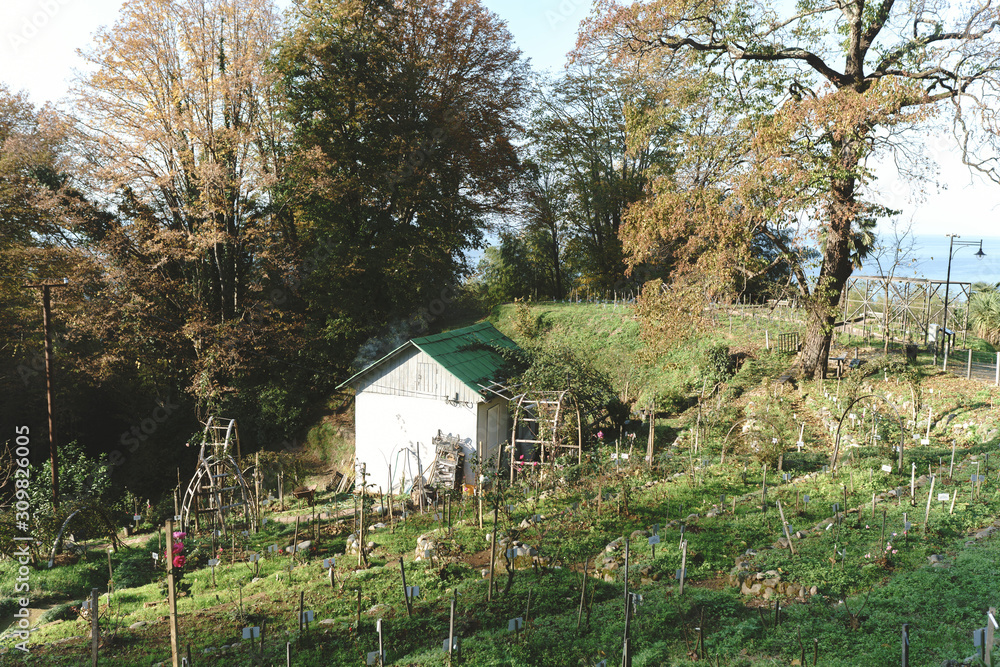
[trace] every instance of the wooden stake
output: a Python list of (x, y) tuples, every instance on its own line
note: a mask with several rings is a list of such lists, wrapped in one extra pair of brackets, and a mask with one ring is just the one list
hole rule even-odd
[[(487, 600), (491, 602), (493, 593), (494, 579), (494, 571), (496, 552), (496, 534), (498, 522), (499, 494), (495, 500), (493, 530), (491, 536), (491, 541), (489, 579), (489, 586)], [(494, 491), (498, 492), (498, 488)]]
[(91, 616), (92, 648), (92, 666), (97, 667), (98, 663), (100, 638), (99, 611), (99, 590), (96, 588), (92, 588), (91, 595), (91, 610), (90, 608)]
[(403, 557), (401, 555), (399, 559), (404, 597), (404, 599), (407, 609), (408, 617), (412, 617), (412, 603), (407, 588), (405, 576), (405, 570)]
[(956, 441), (953, 439), (951, 451), (951, 456), (949, 470), (949, 481), (951, 481), (953, 476), (954, 461), (956, 445)]
[(776, 500), (776, 504), (779, 511), (779, 515), (782, 523), (782, 527), (788, 544), (791, 555), (794, 556), (795, 552), (791, 536), (789, 532), (788, 527), (780, 500)]
[(172, 667), (180, 667), (180, 656), (179, 633), (176, 602), (175, 578), (173, 560), (173, 533), (174, 523), (172, 519), (168, 519), (165, 524), (166, 534), (166, 557), (167, 577), (168, 603)]
[(929, 518), (929, 513), (932, 500), (935, 481), (935, 476), (931, 474), (931, 483), (928, 495), (927, 503), (925, 512), (924, 529), (925, 535), (927, 531), (927, 526)]
[(449, 665), (452, 664), (454, 644), (454, 631), (455, 611), (456, 601), (454, 597), (453, 597), (450, 602), (449, 638), (448, 645)]
[(587, 584), (587, 576), (589, 564), (589, 557), (585, 559), (585, 565), (583, 575), (583, 581), (579, 608), (578, 613), (577, 632), (579, 632), (581, 623), (585, 600)]
[(687, 542), (686, 540), (681, 543), (682, 558), (681, 567), (681, 574), (679, 586), (679, 594), (682, 595), (683, 594), (684, 584), (686, 573), (686, 562)]

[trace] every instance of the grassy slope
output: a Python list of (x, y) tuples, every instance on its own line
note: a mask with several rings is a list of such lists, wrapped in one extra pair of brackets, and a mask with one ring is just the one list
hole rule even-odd
[[(824, 523), (847, 484), (850, 506), (865, 505), (864, 515), (849, 514), (840, 530), (821, 530), (798, 542), (798, 555), (768, 548), (781, 534), (777, 512), (759, 510), (760, 467), (750, 456), (718, 465), (725, 422), (750, 405), (814, 415), (837, 408), (821, 387), (808, 382), (797, 395), (769, 400), (766, 379), (786, 361), (764, 354), (737, 376), (745, 393), (715, 410), (719, 421), (695, 459), (685, 443), (661, 438), (658, 472), (638, 467), (617, 471), (609, 461), (611, 448), (603, 444), (585, 470), (568, 469), (557, 493), (541, 499), (530, 481), (516, 485), (500, 505), (513, 504), (513, 512), (501, 512), (501, 533), (509, 533), (523, 518), (540, 512), (548, 519), (520, 536), (562, 567), (517, 573), (509, 594), (486, 602), (486, 585), (480, 575), (490, 524), (477, 528), (472, 502), (456, 509), (458, 529), (446, 545), (448, 567), (411, 561), (417, 535), (439, 528), (432, 515), (413, 514), (393, 532), (377, 529), (369, 538), (378, 545), (369, 570), (356, 570), (356, 557), (338, 557), (338, 587), (330, 587), (321, 559), (342, 552), (349, 526), (323, 520), (324, 539), (288, 575), (288, 556), (264, 558), (258, 581), (243, 560), (248, 553), (291, 542), (294, 527), (273, 522), (259, 535), (224, 551), (215, 586), (204, 562), (211, 547), (206, 541), (192, 560), (192, 595), (181, 599), (181, 633), (201, 664), (246, 665), (247, 646), (208, 658), (200, 658), (201, 649), (236, 643), (243, 625), (265, 623), (271, 661), (283, 660), (285, 635), (298, 644), (294, 660), (301, 665), (357, 665), (376, 647), (375, 618), (384, 617), (390, 664), (442, 665), (451, 591), (458, 591), (458, 633), (462, 638), (465, 665), (590, 665), (605, 656), (610, 664), (620, 660), (623, 572), (620, 563), (587, 585), (593, 599), (588, 626), (576, 637), (581, 563), (598, 555), (610, 540), (658, 522), (663, 542), (654, 559), (643, 537), (633, 541), (629, 586), (644, 596), (633, 626), (634, 665), (687, 664), (704, 613), (706, 653), (727, 665), (786, 665), (799, 656), (798, 631), (811, 661), (813, 639), (819, 639), (820, 665), (890, 664), (898, 661), (900, 624), (911, 623), (911, 665), (933, 665), (972, 654), (971, 631), (983, 625), (985, 608), (996, 603), (1000, 543), (992, 537), (965, 548), (967, 533), (991, 522), (1000, 510), (1000, 486), (994, 473), (977, 500), (970, 499), (969, 476), (996, 446), (996, 390), (936, 373), (923, 378), (924, 395), (936, 415), (953, 414), (952, 423), (933, 426), (930, 446), (908, 448), (905, 455), (923, 471), (943, 456), (947, 472), (950, 438), (958, 439), (960, 468), (952, 483), (939, 478), (934, 492), (960, 493), (953, 515), (946, 504), (932, 503), (930, 527), (921, 527), (927, 486), (917, 492), (917, 507), (888, 501), (871, 519), (870, 494), (909, 483), (878, 471), (889, 459), (887, 452), (861, 446), (839, 476), (800, 477), (824, 464), (829, 443), (819, 428), (809, 428), (803, 453), (789, 453), (784, 464), (797, 478), (787, 483), (770, 476), (768, 500), (781, 499), (790, 523), (803, 531)], [(629, 360), (638, 368), (639, 379), (664, 391), (699, 388), (689, 367), (698, 351), (642, 363), (636, 325), (608, 306), (538, 306), (544, 327), (540, 339), (568, 341), (610, 371)], [(103, 654), (109, 665), (146, 665), (169, 656), (163, 606), (159, 584), (120, 590), (105, 626), (122, 628)], [(787, 601), (778, 628), (725, 582), (725, 575), (747, 548), (757, 549), (756, 567), (780, 569), (787, 580), (818, 587), (821, 594), (804, 603)], [(82, 621), (71, 620), (42, 628), (30, 655), (0, 655), (0, 664), (77, 665), (89, 654), (83, 637), (52, 646), (43, 643), (84, 634)], [(31, 574), (34, 595), (47, 591), (53, 600), (85, 595), (107, 563), (99, 552), (87, 563)], [(671, 575), (680, 565), (680, 521), (693, 511), (703, 516), (687, 521), (689, 585), (681, 597)], [(298, 639), (295, 617), (300, 591), (317, 617), (335, 620)], [(398, 557), (405, 555), (407, 583), (422, 587), (411, 620), (403, 607)], [(139, 579), (158, 577), (147, 559), (156, 539), (115, 559), (136, 559)], [(886, 564), (864, 556), (879, 552), (881, 509), (886, 509), (886, 534), (897, 551)], [(513, 638), (505, 632), (508, 618), (524, 616), (530, 589), (529, 635)], [(736, 513), (705, 518), (722, 495), (738, 498)], [(499, 309), (497, 325), (517, 337), (510, 309)], [(363, 612), (383, 603), (356, 626), (357, 590), (361, 590)], [(902, 394), (891, 377), (873, 388), (882, 393)], [(928, 554), (945, 554), (947, 568), (927, 568)], [(671, 419), (672, 433), (690, 425), (691, 413)], [(901, 543), (902, 514), (917, 526)], [(6, 562), (0, 584), (10, 591), (13, 573)], [(835, 548), (847, 546), (845, 562), (830, 563)], [(739, 348), (756, 335), (736, 333), (731, 344)], [(860, 617), (860, 627), (850, 628), (847, 606)], [(812, 499), (795, 513), (796, 498), (806, 494)], [(150, 624), (132, 631), (126, 627), (142, 619)]]

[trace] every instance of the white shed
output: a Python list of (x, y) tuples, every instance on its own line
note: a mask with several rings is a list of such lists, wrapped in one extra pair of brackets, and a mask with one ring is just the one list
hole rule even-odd
[[(459, 437), (465, 453), (464, 483), (474, 483), (473, 458), (477, 456), (493, 461), (499, 444), (509, 441), (508, 400), (490, 389), (498, 379), (496, 375), (504, 362), (497, 348), (517, 349), (517, 345), (486, 321), (464, 328), (411, 340), (356, 374), (340, 385), (355, 387), (355, 450), (358, 463), (364, 463), (370, 486), (383, 491), (391, 485), (394, 492), (409, 490), (417, 473), (426, 479), (434, 458), (432, 438), (439, 433)], [(401, 476), (405, 485), (400, 489)]]

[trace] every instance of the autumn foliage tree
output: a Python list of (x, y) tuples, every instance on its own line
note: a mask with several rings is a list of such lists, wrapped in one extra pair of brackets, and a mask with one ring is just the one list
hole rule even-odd
[[(904, 161), (933, 121), (951, 111), (959, 130), (993, 116), (983, 104), (998, 91), (1000, 8), (979, 1), (952, 8), (934, 0), (918, 4), (861, 0), (834, 3), (802, 2), (783, 15), (772, 5), (722, 1), (658, 0), (632, 4), (600, 2), (581, 39), (581, 52), (605, 54), (620, 66), (632, 67), (658, 88), (671, 116), (685, 128), (686, 158), (677, 176), (657, 178), (646, 199), (631, 210), (622, 236), (633, 263), (666, 251), (681, 259), (680, 275), (697, 276), (720, 298), (744, 277), (768, 269), (753, 258), (752, 244), (763, 236), (780, 250), (774, 259), (789, 263), (809, 313), (801, 364), (808, 375), (819, 376), (825, 371), (839, 298), (857, 260), (866, 251), (864, 230), (885, 213), (873, 195), (872, 159), (891, 155)], [(815, 244), (820, 250), (819, 268), (811, 279), (800, 260), (806, 244)]]
[(295, 228), (286, 202), (275, 185), (283, 178), (288, 127), (280, 117), (280, 103), (268, 63), (280, 33), (280, 18), (269, 0), (139, 0), (125, 5), (116, 24), (96, 33), (92, 47), (83, 54), (89, 65), (75, 86), (79, 168), (114, 218), (85, 228), (85, 241), (105, 259), (108, 288), (98, 302), (111, 356), (139, 356), (162, 380), (195, 394), (202, 407), (213, 411), (234, 395), (248, 368), (256, 365), (271, 346), (266, 333), (283, 328), (285, 316), (274, 316), (267, 295), (296, 260)]

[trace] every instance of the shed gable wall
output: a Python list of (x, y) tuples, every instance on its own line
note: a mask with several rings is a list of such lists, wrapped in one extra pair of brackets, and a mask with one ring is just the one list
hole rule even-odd
[(357, 386), (357, 395), (367, 391), (375, 394), (456, 400), (463, 403), (479, 403), (483, 398), (427, 354), (415, 346), (411, 346), (400, 351), (400, 353), (375, 367), (359, 379)]

